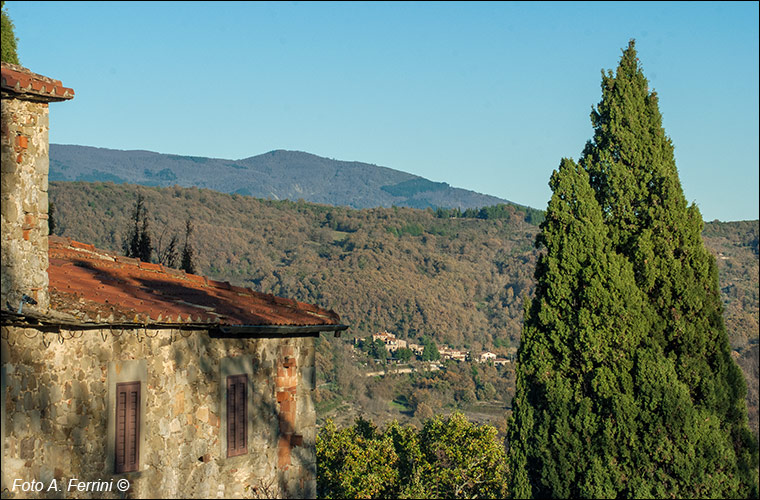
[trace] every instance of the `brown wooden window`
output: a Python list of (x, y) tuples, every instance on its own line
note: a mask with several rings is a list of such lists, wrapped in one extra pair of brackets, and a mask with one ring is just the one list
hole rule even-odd
[(247, 454), (247, 374), (227, 376), (227, 456), (229, 457)]
[(115, 459), (115, 473), (138, 471), (139, 467), (140, 410), (141, 392), (141, 382), (116, 383), (116, 408)]

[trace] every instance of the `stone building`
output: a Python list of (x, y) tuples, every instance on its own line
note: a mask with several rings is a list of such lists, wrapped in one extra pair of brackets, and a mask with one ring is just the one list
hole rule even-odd
[(334, 312), (110, 253), (66, 238), (47, 237), (48, 103), (73, 98), (74, 92), (54, 80), (2, 62), (2, 223), (1, 364), (2, 497), (219, 497), (314, 497), (316, 493), (316, 414), (312, 397), (315, 386), (314, 339), (321, 332), (338, 333), (346, 328)]
[(496, 355), (495, 353), (488, 351), (484, 351), (486, 352), (481, 353), (479, 357), (479, 362), (482, 363), (486, 363), (486, 362), (495, 360), (497, 356)]
[(373, 342), (379, 340), (383, 342), (388, 352), (395, 353), (399, 349), (403, 348), (407, 348), (407, 341), (397, 338), (394, 334), (387, 331), (383, 331), (372, 335)]

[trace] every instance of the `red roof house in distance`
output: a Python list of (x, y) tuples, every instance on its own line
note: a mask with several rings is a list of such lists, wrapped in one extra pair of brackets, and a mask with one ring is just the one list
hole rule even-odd
[[(347, 328), (333, 311), (122, 256), (65, 238), (48, 236), (48, 103), (73, 99), (74, 91), (57, 81), (2, 62), (2, 128), (0, 157), (2, 161), (2, 237), (1, 349), (2, 489), (22, 497), (30, 493), (13, 490), (24, 482), (39, 481), (66, 489), (72, 477), (81, 482), (76, 495), (87, 497), (175, 497), (194, 498), (258, 496), (307, 498), (316, 496), (316, 413), (312, 397), (315, 386), (314, 339), (321, 332), (339, 333)], [(116, 484), (127, 485), (127, 494), (116, 490)]]

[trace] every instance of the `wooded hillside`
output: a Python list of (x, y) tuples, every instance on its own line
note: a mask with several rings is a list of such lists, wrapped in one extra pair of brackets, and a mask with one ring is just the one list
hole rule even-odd
[[(301, 202), (270, 201), (194, 188), (161, 188), (108, 183), (50, 182), (50, 199), (55, 205), (56, 233), (109, 250), (120, 252), (138, 192), (144, 196), (154, 242), (184, 235), (185, 220), (189, 217), (194, 225), (193, 242), (198, 272), (213, 278), (334, 309), (350, 327), (341, 339), (323, 338), (317, 360), (324, 399), (352, 396), (366, 416), (378, 421), (394, 400), (410, 403), (414, 389), (452, 395), (465, 376), (474, 391), (488, 381), (497, 389), (510, 386), (509, 375), (491, 368), (475, 374), (461, 367), (433, 381), (412, 379), (405, 385), (393, 380), (360, 382), (356, 377), (364, 359), (350, 348), (350, 340), (386, 330), (414, 343), (428, 336), (438, 343), (477, 352), (488, 349), (502, 356), (518, 344), (522, 325), (524, 296), (532, 294), (536, 252), (533, 245), (538, 227), (526, 222), (525, 210), (511, 206), (501, 209), (499, 219), (437, 217), (433, 211), (404, 208), (353, 209)], [(757, 433), (758, 381), (758, 221), (706, 223), (703, 238), (717, 258), (727, 327), (736, 356), (748, 381), (751, 426)]]

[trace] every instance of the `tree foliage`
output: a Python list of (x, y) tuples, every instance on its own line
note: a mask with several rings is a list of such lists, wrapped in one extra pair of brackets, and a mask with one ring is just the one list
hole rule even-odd
[(185, 240), (182, 252), (180, 268), (188, 273), (192, 274), (196, 274), (196, 267), (194, 261), (194, 249), (190, 242), (190, 238), (193, 231), (193, 227), (189, 218), (187, 218), (185, 226)]
[(663, 131), (655, 92), (650, 92), (632, 41), (624, 52), (615, 74), (602, 75), (602, 99), (591, 115), (594, 132), (578, 164), (564, 159), (549, 182), (553, 192), (536, 244), (546, 249), (536, 264), (536, 295), (526, 310), (522, 342), (519, 352), (513, 420), (509, 430), (511, 483), (517, 497), (703, 497), (714, 498), (757, 495), (757, 450), (747, 426), (744, 379), (731, 354), (723, 321), (715, 260), (701, 241), (702, 219), (696, 205), (687, 206), (679, 181), (671, 143)]
[(55, 235), (56, 228), (55, 209), (55, 205), (53, 202), (49, 202), (48, 213), (48, 223), (49, 235)]
[(398, 456), (393, 445), (392, 436), (379, 433), (372, 423), (363, 419), (358, 419), (354, 427), (338, 430), (332, 421), (328, 421), (317, 437), (316, 445), (317, 455), (317, 488), (319, 498), (389, 498), (398, 486), (398, 471), (396, 467)]
[(369, 342), (369, 354), (372, 358), (377, 359), (384, 361), (388, 359), (389, 353), (384, 342), (379, 339)]
[(382, 432), (370, 421), (360, 418), (353, 426), (339, 430), (330, 419), (317, 435), (317, 485), (319, 498), (505, 498), (506, 459), (505, 450), (495, 428), (487, 425), (482, 426), (469, 422), (460, 412), (447, 417), (437, 416), (426, 421), (419, 432), (414, 426), (402, 426), (394, 421)]
[(436, 343), (434, 340), (427, 338), (423, 341), (423, 348), (422, 361), (435, 361), (440, 360), (441, 357)]
[(409, 362), (414, 356), (414, 352), (407, 348), (403, 347), (397, 349), (394, 354), (395, 358), (402, 362)]
[(124, 239), (123, 248), (124, 254), (128, 257), (137, 258), (144, 262), (151, 262), (153, 250), (150, 233), (148, 216), (143, 195), (139, 193), (134, 207), (132, 211), (131, 224)]
[(5, 2), (0, 2), (1, 14), (0, 13), (1, 52), (1, 61), (14, 64), (20, 64), (17, 52), (17, 47), (18, 39), (14, 34), (15, 27), (12, 21), (8, 15), (5, 6)]

